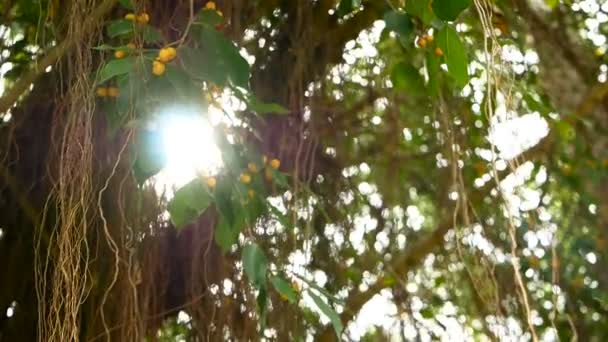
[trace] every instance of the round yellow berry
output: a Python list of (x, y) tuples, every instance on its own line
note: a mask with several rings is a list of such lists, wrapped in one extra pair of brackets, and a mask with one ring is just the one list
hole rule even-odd
[(135, 21), (136, 19), (136, 17), (134, 13), (129, 13), (125, 15), (124, 19), (131, 21)]
[(280, 165), (280, 160), (276, 159), (272, 159), (270, 162), (270, 167), (276, 170), (279, 169)]
[(154, 61), (152, 71), (154, 75), (159, 76), (163, 75), (166, 69), (166, 68), (165, 64), (159, 61)]
[(207, 178), (206, 182), (207, 184), (210, 188), (214, 188), (216, 186), (217, 182), (215, 178), (214, 177), (211, 177)]
[(427, 42), (433, 42), (434, 40), (434, 36), (430, 35), (428, 35), (425, 37)]
[(249, 184), (251, 181), (251, 176), (247, 173), (242, 173), (240, 176), (240, 181), (245, 184)]
[(98, 87), (96, 90), (96, 95), (100, 97), (106, 97), (108, 94), (108, 89), (104, 87)]
[(254, 173), (258, 172), (258, 168), (256, 164), (252, 162), (248, 164), (248, 170), (253, 173)]
[(426, 47), (427, 43), (427, 40), (423, 37), (419, 39), (418, 42), (419, 47), (423, 48)]
[(216, 5), (215, 2), (211, 1), (210, 1), (206, 3), (205, 8), (210, 10), (214, 10), (216, 9)]
[(147, 24), (149, 21), (149, 15), (146, 13), (141, 13), (143, 14), (138, 15), (136, 19), (138, 23), (143, 24)]
[(439, 57), (443, 56), (444, 53), (443, 52), (441, 48), (437, 47), (435, 50), (435, 55)]
[(157, 59), (161, 62), (166, 63), (172, 60), (176, 57), (176, 49), (172, 47), (170, 47), (166, 48), (160, 49)]
[(119, 50), (118, 50), (114, 52), (114, 57), (118, 59), (124, 58), (126, 54), (125, 51)]
[(136, 45), (133, 43), (129, 43), (125, 46), (127, 46), (127, 48), (132, 50), (136, 49)]
[(256, 193), (255, 192), (253, 189), (249, 189), (248, 192), (248, 194), (249, 198), (253, 199), (254, 198)]
[(118, 97), (120, 92), (119, 93), (119, 89), (116, 87), (109, 87), (108, 90), (108, 96), (113, 97)]

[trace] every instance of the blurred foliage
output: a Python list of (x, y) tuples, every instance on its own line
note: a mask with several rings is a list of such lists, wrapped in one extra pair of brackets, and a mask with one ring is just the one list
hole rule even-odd
[[(105, 24), (96, 55), (93, 92), (110, 142), (131, 130), (136, 137), (129, 147), (129, 172), (141, 193), (153, 186), (154, 176), (166, 166), (158, 128), (153, 127), (159, 107), (168, 102), (188, 103), (204, 114), (212, 108), (227, 112), (225, 94), (242, 105), (231, 113), (235, 120), (215, 126), (215, 138), (225, 166), (216, 175), (202, 175), (177, 189), (166, 204), (164, 220), (182, 237), (207, 215), (212, 215), (213, 238), (228, 265), (229, 277), (210, 285), (213, 308), (232, 310), (254, 323), (236, 327), (241, 321), (231, 316), (220, 324), (194, 317), (197, 303), (183, 303), (178, 307), (195, 318), (186, 324), (177, 321), (173, 307), (150, 340), (171, 341), (190, 340), (208, 329), (227, 339), (253, 324), (258, 338), (306, 340), (307, 336), (320, 341), (347, 339), (369, 341), (455, 338), (465, 340), (518, 340), (522, 339), (602, 341), (608, 338), (608, 329), (601, 323), (608, 318), (608, 274), (604, 270), (608, 235), (608, 141), (605, 99), (592, 94), (606, 79), (605, 57), (608, 8), (592, 1), (551, 1), (533, 5), (524, 0), (484, 2), (487, 18), (468, 0), (365, 1), (343, 0), (291, 4), (269, 1), (253, 19), (226, 18), (220, 4), (198, 9), (181, 36), (172, 37), (154, 22), (130, 20), (124, 15), (139, 7), (123, 0)], [(59, 1), (0, 1), (0, 65), (7, 90), (33, 62), (64, 37)], [(311, 142), (313, 152), (288, 151), (288, 140)], [(574, 98), (586, 112), (560, 107), (556, 97)], [(0, 321), (0, 341), (10, 330), (18, 316)], [(546, 78), (546, 72), (570, 71), (581, 78)], [(584, 62), (571, 51), (589, 57), (591, 77), (576, 64)], [(153, 237), (144, 221), (138, 233), (143, 239)], [(0, 304), (13, 303), (12, 293), (5, 293)], [(562, 92), (561, 83), (572, 85), (572, 92)], [(312, 154), (313, 163), (304, 162), (304, 153)], [(301, 20), (307, 30), (295, 32)], [(358, 313), (372, 322), (358, 321)], [(487, 51), (499, 51), (491, 60)]]

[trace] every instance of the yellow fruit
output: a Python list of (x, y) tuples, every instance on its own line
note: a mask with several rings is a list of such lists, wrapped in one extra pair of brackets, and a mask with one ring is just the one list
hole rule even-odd
[(418, 45), (423, 48), (427, 45), (427, 40), (423, 37), (418, 40)]
[(138, 23), (143, 24), (147, 24), (149, 21), (149, 15), (146, 13), (141, 13), (143, 14), (138, 15), (136, 19)]
[(131, 21), (135, 21), (136, 19), (136, 17), (134, 13), (129, 13), (125, 15), (124, 19)]
[(215, 10), (216, 8), (216, 4), (212, 1), (210, 1), (206, 3), (205, 8), (211, 10)]
[(118, 59), (124, 58), (126, 54), (125, 52), (121, 50), (118, 50), (114, 52), (114, 57)]
[(249, 163), (248, 166), (248, 170), (253, 173), (254, 173), (258, 172), (258, 168), (256, 164), (254, 163)]
[(280, 161), (277, 159), (272, 159), (270, 162), (270, 167), (276, 170), (279, 169), (280, 165)]
[(443, 52), (438, 46), (435, 50), (435, 52), (436, 56), (440, 57), (443, 56), (444, 53)]
[(104, 87), (98, 87), (96, 90), (96, 95), (100, 97), (106, 97), (108, 94), (108, 89)]
[(113, 97), (118, 97), (119, 95), (119, 89), (115, 87), (109, 87), (108, 90), (108, 96)]
[(211, 177), (207, 178), (206, 182), (207, 184), (210, 188), (214, 188), (215, 187), (217, 182), (215, 178), (214, 177)]
[(136, 49), (136, 45), (133, 43), (129, 43), (125, 46), (127, 46), (127, 48), (132, 50)]
[(433, 42), (434, 40), (434, 36), (430, 35), (428, 35), (425, 37), (427, 42)]
[(247, 173), (242, 173), (240, 176), (240, 181), (245, 184), (249, 184), (251, 181), (251, 176)]
[(165, 64), (159, 61), (154, 61), (153, 63), (153, 67), (152, 71), (154, 75), (159, 76), (163, 75), (166, 69), (166, 68)]
[(253, 189), (249, 189), (251, 190), (248, 190), (248, 194), (249, 198), (253, 199), (255, 196), (255, 191)]
[(159, 51), (159, 54), (157, 59), (161, 62), (166, 63), (172, 60), (176, 57), (176, 49), (172, 47), (167, 47), (169, 48), (164, 48)]

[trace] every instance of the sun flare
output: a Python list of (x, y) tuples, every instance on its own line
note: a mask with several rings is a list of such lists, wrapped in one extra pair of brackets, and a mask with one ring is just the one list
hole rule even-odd
[(178, 187), (188, 182), (199, 174), (215, 174), (223, 164), (220, 151), (215, 142), (213, 127), (197, 108), (191, 108), (187, 106), (175, 106), (164, 109), (161, 114), (159, 123), (162, 134), (164, 152), (167, 158), (167, 162), (157, 181), (169, 187)]

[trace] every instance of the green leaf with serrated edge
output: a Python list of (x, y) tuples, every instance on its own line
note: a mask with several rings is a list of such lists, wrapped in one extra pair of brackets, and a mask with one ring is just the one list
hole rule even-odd
[(409, 14), (413, 16), (418, 17), (423, 23), (427, 25), (431, 23), (435, 17), (431, 9), (430, 4), (430, 0), (409, 0), (405, 2), (405, 11)]
[(98, 79), (98, 83), (102, 83), (116, 76), (125, 74), (129, 72), (133, 69), (136, 62), (136, 57), (128, 57), (121, 59), (115, 59), (111, 60), (103, 66), (99, 73)]
[(409, 35), (413, 32), (413, 25), (410, 18), (406, 13), (398, 11), (390, 11), (384, 14), (384, 20), (386, 24), (386, 29), (395, 32), (401, 36), (405, 37)]
[(432, 0), (432, 8), (435, 15), (439, 18), (446, 21), (452, 21), (456, 20), (461, 13), (471, 5), (471, 0)]
[(400, 62), (392, 68), (391, 73), (391, 81), (395, 89), (406, 90), (410, 92), (419, 93), (424, 92), (424, 81), (418, 70), (411, 65), (405, 62)]
[(113, 38), (119, 36), (123, 35), (132, 34), (134, 29), (134, 26), (132, 22), (124, 19), (118, 19), (120, 20), (115, 20), (111, 22), (108, 26), (107, 31), (108, 36)]
[(200, 179), (196, 178), (176, 191), (174, 196), (168, 205), (168, 211), (170, 215), (170, 219), (177, 228), (181, 228), (197, 219), (209, 206), (212, 202), (212, 198), (206, 185), (202, 183)]
[(445, 61), (448, 67), (448, 73), (457, 83), (461, 87), (465, 86), (469, 81), (468, 68), (468, 59), (464, 45), (455, 29), (451, 25), (447, 25), (437, 33), (436, 38), (437, 44), (443, 52)]
[(341, 321), (340, 317), (336, 311), (328, 304), (316, 294), (313, 291), (309, 290), (307, 292), (313, 300), (322, 313), (326, 315), (330, 320), (334, 328), (337, 337), (340, 338), (343, 329), (343, 325)]
[(133, 4), (131, 0), (119, 0), (120, 5), (126, 9), (133, 10), (134, 10), (134, 8)]
[(243, 247), (242, 254), (242, 258), (243, 268), (245, 272), (253, 286), (259, 289), (265, 284), (266, 275), (267, 267), (267, 261), (266, 257), (264, 253), (258, 245), (254, 243), (251, 243)]
[(272, 284), (275, 289), (283, 298), (287, 299), (290, 303), (295, 304), (297, 300), (298, 295), (289, 282), (278, 276), (274, 276), (270, 279)]

